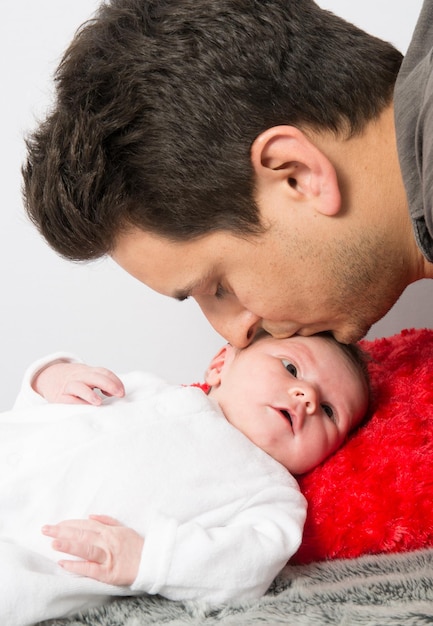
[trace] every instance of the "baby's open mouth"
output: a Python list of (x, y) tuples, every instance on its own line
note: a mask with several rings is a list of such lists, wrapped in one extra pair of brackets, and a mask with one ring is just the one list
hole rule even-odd
[(291, 426), (293, 426), (292, 419), (290, 414), (287, 410), (281, 409), (280, 411), (285, 418), (290, 422)]

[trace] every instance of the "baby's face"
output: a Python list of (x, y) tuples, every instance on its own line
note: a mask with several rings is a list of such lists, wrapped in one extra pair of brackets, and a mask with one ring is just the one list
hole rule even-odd
[[(215, 379), (208, 380), (213, 386), (211, 394), (219, 403), (228, 421), (258, 446), (282, 464), (293, 474), (300, 474), (310, 470), (321, 462), (341, 445), (349, 431), (357, 425), (365, 413), (368, 401), (368, 392), (363, 378), (339, 347), (321, 336), (305, 337), (296, 336), (286, 339), (262, 338), (244, 350), (240, 351), (226, 345), (223, 365), (218, 368), (219, 383), (215, 385)], [(210, 376), (216, 373), (210, 366)]]

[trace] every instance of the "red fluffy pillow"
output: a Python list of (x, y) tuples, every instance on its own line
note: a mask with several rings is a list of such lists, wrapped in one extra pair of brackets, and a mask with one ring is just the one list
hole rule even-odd
[(372, 404), (369, 418), (350, 438), (348, 442), (327, 461), (300, 479), (300, 486), (309, 503), (309, 507), (303, 542), (299, 550), (290, 562), (298, 564), (327, 559), (355, 557), (367, 553), (398, 552), (433, 546), (433, 330), (408, 330), (389, 338), (360, 343), (373, 357), (369, 366), (372, 388)]

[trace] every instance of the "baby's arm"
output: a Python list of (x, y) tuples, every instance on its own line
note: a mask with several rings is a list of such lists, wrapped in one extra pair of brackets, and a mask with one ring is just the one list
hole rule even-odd
[(305, 500), (296, 488), (270, 487), (251, 498), (247, 506), (222, 525), (206, 528), (196, 521), (179, 522), (162, 514), (155, 515), (144, 539), (137, 533), (104, 516), (95, 516), (88, 520), (76, 520), (43, 527), (43, 533), (55, 539), (53, 546), (56, 550), (80, 557), (82, 561), (61, 560), (60, 564), (68, 571), (112, 584), (129, 586), (133, 592), (160, 594), (172, 600), (202, 600), (217, 604), (229, 601), (255, 598), (265, 593), (271, 582), (299, 546), (306, 512)]
[(62, 560), (58, 562), (65, 570), (78, 575), (89, 577), (108, 584), (122, 586), (130, 586), (136, 578), (139, 568), (144, 540), (139, 534), (110, 517), (94, 515), (87, 520), (73, 520), (65, 521), (53, 526), (44, 526), (41, 532), (54, 539), (52, 545), (53, 549), (78, 557), (83, 560)]
[(123, 397), (125, 392), (123, 384), (117, 376), (107, 368), (93, 367), (80, 363), (59, 360), (50, 363), (36, 374), (32, 380), (31, 386), (35, 391), (49, 402), (72, 404), (84, 404), (101, 405), (102, 399), (94, 389), (98, 389), (107, 396)]

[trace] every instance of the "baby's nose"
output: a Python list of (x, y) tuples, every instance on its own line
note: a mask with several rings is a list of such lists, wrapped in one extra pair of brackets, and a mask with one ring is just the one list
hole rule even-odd
[(303, 412), (308, 415), (312, 414), (316, 411), (318, 402), (317, 397), (317, 393), (313, 385), (306, 383), (301, 383), (293, 387), (290, 394), (293, 400), (297, 405), (297, 406), (302, 408)]

